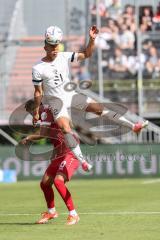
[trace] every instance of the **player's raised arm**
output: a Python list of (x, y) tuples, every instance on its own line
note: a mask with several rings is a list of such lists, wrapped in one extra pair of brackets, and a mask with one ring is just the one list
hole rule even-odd
[(34, 88), (35, 88), (34, 95), (35, 108), (33, 114), (33, 124), (35, 125), (36, 123), (39, 119), (39, 109), (42, 99), (43, 92), (42, 87), (42, 85), (35, 85)]
[(89, 42), (87, 46), (83, 52), (78, 53), (78, 60), (83, 60), (87, 58), (91, 57), (91, 56), (93, 52), (95, 47), (95, 42), (94, 44), (95, 39), (98, 34), (99, 31), (95, 25), (91, 27), (89, 33)]
[(39, 108), (41, 103), (43, 92), (42, 88), (42, 84), (43, 80), (41, 76), (40, 70), (35, 67), (33, 67), (32, 70), (32, 82), (34, 85), (34, 102), (35, 106), (34, 104), (33, 120), (33, 125), (37, 124), (36, 123), (39, 119)]

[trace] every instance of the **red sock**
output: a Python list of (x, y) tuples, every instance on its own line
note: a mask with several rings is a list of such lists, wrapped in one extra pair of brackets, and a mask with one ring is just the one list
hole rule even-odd
[(70, 211), (74, 210), (74, 206), (71, 195), (67, 188), (62, 180), (56, 179), (54, 180), (54, 184), (57, 190), (61, 196), (65, 203), (69, 211)]
[(54, 208), (55, 204), (54, 206), (54, 193), (51, 185), (47, 184), (45, 184), (42, 182), (41, 181), (40, 185), (45, 197), (47, 203), (47, 207), (50, 208)]

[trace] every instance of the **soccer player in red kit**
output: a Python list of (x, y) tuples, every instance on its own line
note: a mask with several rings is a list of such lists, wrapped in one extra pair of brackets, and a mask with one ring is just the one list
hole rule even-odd
[[(54, 196), (54, 192), (52, 186), (53, 183), (54, 185), (64, 201), (69, 212), (69, 215), (67, 219), (67, 225), (71, 225), (75, 224), (79, 221), (79, 217), (75, 209), (73, 202), (72, 197), (68, 189), (65, 184), (68, 180), (69, 181), (79, 166), (79, 161), (72, 152), (66, 145), (64, 139), (64, 135), (63, 133), (54, 120), (51, 111), (48, 106), (41, 105), (40, 112), (40, 120), (41, 122), (40, 133), (36, 135), (30, 135), (25, 138), (21, 141), (21, 144), (25, 144), (29, 141), (37, 140), (45, 137), (49, 137), (56, 150), (56, 154), (53, 158), (52, 161), (46, 170), (40, 184), (42, 190), (44, 194), (48, 209), (48, 211), (43, 213), (41, 218), (36, 223), (41, 224), (48, 222), (48, 220), (53, 219), (58, 217), (58, 214), (55, 208)], [(25, 105), (26, 110), (32, 114), (34, 107), (34, 101), (30, 100)], [(82, 169), (87, 170), (85, 167)]]

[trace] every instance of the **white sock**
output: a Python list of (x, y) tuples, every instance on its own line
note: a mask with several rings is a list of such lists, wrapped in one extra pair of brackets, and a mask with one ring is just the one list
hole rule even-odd
[(78, 160), (82, 163), (85, 161), (84, 158), (84, 157), (81, 151), (79, 144), (78, 143), (76, 147), (71, 149), (74, 154)]
[(71, 211), (69, 211), (69, 215), (76, 216), (78, 215), (75, 209)]
[(74, 154), (75, 156), (81, 163), (85, 161), (79, 145), (78, 143), (79, 143), (76, 138), (72, 132), (68, 133), (66, 133), (65, 136), (65, 141), (67, 145)]
[(48, 212), (51, 214), (55, 213), (56, 211), (55, 207), (53, 208), (48, 208)]
[(133, 123), (125, 118), (124, 116), (121, 116), (119, 119), (123, 124), (131, 128), (131, 130), (134, 126), (134, 123)]
[(125, 118), (124, 116), (120, 116), (119, 118), (119, 114), (111, 110), (103, 110), (102, 114), (100, 115), (102, 116), (106, 115), (107, 118), (116, 122), (122, 125), (124, 125), (132, 129), (134, 127), (134, 123), (133, 123)]

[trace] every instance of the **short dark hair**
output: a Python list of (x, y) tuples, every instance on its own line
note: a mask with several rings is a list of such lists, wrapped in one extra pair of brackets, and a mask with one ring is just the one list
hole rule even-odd
[(24, 106), (27, 112), (32, 111), (35, 109), (35, 104), (34, 99), (32, 99), (28, 100), (25, 104), (25, 106)]
[(59, 43), (55, 44), (51, 44), (46, 41), (46, 38), (44, 41), (45, 46), (50, 45), (48, 46), (52, 46), (59, 45)]

